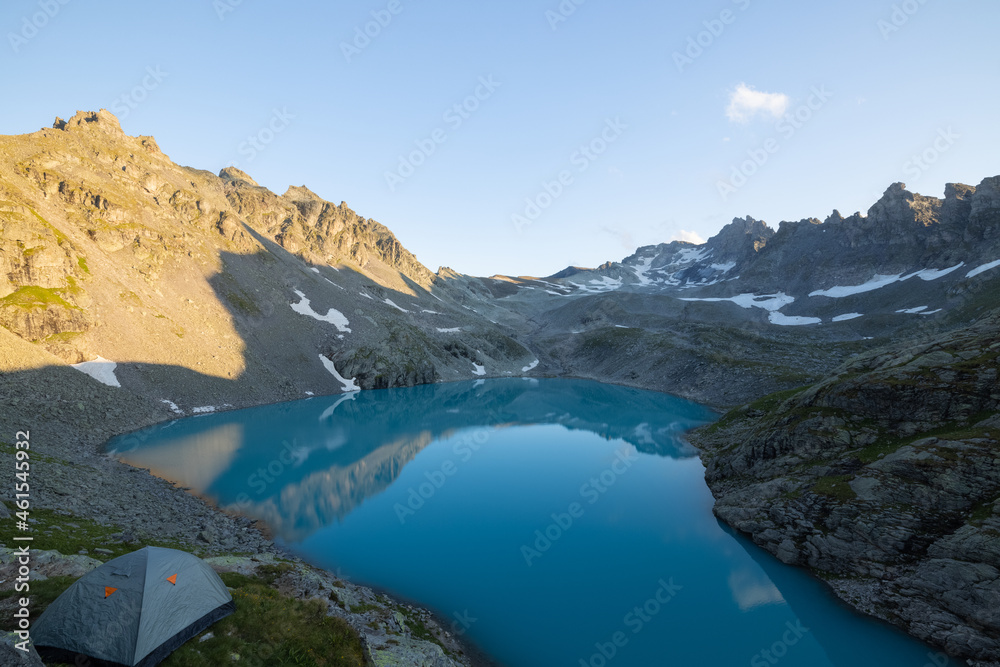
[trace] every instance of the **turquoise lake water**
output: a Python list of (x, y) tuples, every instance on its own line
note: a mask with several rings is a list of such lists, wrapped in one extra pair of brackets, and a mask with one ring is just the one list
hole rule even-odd
[(108, 448), (125, 460), (192, 489), (196, 493), (268, 523), (279, 541), (311, 563), (435, 610), (451, 631), (467, 637), (500, 664), (512, 667), (767, 666), (925, 667), (955, 664), (893, 628), (853, 613), (807, 573), (784, 565), (716, 520), (698, 453), (684, 441), (684, 431), (716, 418), (709, 409), (668, 395), (584, 381), (503, 379), (364, 392), (182, 419), (112, 440)]

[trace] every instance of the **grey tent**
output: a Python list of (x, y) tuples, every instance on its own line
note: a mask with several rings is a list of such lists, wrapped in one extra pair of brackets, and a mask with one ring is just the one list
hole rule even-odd
[(100, 664), (133, 667), (150, 667), (157, 664), (185, 642), (212, 624), (235, 610), (234, 602), (224, 583), (208, 564), (191, 554), (171, 549), (147, 547), (107, 562), (79, 579), (50, 605), (32, 627), (32, 640), (44, 659), (75, 664), (76, 655), (88, 656)]

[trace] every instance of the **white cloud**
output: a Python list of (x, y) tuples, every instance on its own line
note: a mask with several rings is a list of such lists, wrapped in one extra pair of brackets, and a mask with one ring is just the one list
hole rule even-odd
[(758, 91), (741, 82), (731, 94), (726, 113), (728, 119), (733, 122), (746, 123), (756, 115), (762, 113), (779, 119), (786, 111), (790, 104), (790, 99), (787, 95), (780, 93), (769, 93)]
[(696, 245), (700, 245), (706, 242), (699, 234), (693, 231), (680, 230), (671, 237), (670, 241), (679, 241), (691, 243)]

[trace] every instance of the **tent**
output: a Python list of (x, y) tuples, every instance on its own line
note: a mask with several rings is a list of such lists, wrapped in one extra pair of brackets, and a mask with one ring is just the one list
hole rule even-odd
[(150, 667), (157, 664), (188, 640), (212, 624), (235, 610), (235, 605), (224, 583), (209, 565), (189, 553), (166, 548), (146, 547), (107, 562), (80, 578), (48, 607), (32, 627), (32, 639), (41, 656), (48, 660), (75, 663), (75, 655), (85, 655), (105, 665), (133, 667)]

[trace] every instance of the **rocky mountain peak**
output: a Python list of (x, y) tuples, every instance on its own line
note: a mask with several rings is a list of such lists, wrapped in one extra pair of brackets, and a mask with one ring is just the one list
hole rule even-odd
[(287, 200), (295, 202), (308, 201), (326, 201), (307, 187), (303, 185), (304, 186), (289, 186), (283, 196)]
[(837, 224), (844, 221), (845, 219), (839, 211), (838, 209), (834, 209), (830, 216), (824, 221), (824, 224), (829, 223)]
[(740, 261), (763, 249), (769, 240), (776, 232), (764, 222), (748, 216), (742, 219), (736, 218), (715, 236), (708, 241), (706, 245), (715, 251), (715, 258), (720, 259), (732, 259)]
[(978, 225), (987, 225), (990, 218), (1000, 212), (1000, 175), (984, 179), (975, 189), (974, 194), (971, 198), (971, 221)]
[(219, 177), (226, 181), (239, 182), (243, 182), (253, 186), (259, 187), (259, 184), (246, 173), (238, 168), (230, 166), (223, 169), (219, 172)]
[(945, 200), (956, 199), (965, 199), (976, 193), (976, 187), (958, 183), (946, 183), (945, 188)]
[(908, 191), (904, 183), (898, 182), (893, 184), (886, 190), (881, 199), (872, 206), (868, 212), (869, 223), (876, 225), (886, 225), (895, 223), (916, 224), (927, 226), (938, 222), (938, 213), (943, 201), (936, 198), (914, 194)]
[(117, 117), (106, 109), (102, 109), (96, 112), (90, 111), (79, 111), (67, 121), (57, 117), (53, 124), (53, 128), (65, 131), (75, 131), (80, 130), (97, 131), (120, 136), (125, 136)]
[(869, 208), (867, 216), (871, 221), (879, 221), (885, 219), (895, 219), (912, 215), (910, 205), (913, 200), (913, 194), (906, 190), (906, 183), (896, 182), (889, 186), (879, 200)]

